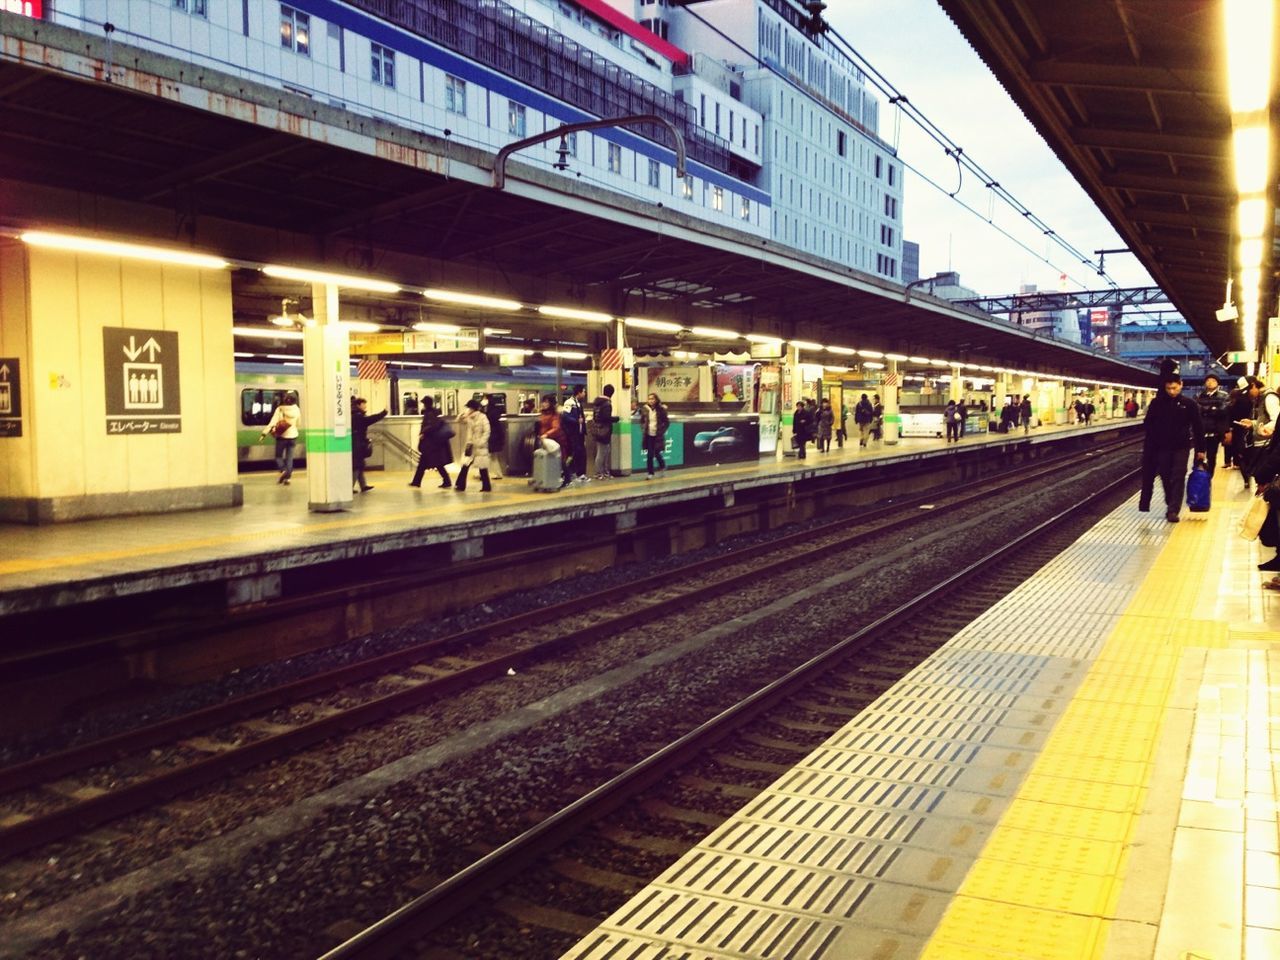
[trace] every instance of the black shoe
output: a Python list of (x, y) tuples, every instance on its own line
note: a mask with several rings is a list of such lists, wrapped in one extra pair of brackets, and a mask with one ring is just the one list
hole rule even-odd
[(1172, 523), (1176, 523), (1180, 521), (1180, 517), (1178, 511), (1170, 511), (1166, 513), (1166, 521)]
[(492, 487), (487, 485), (481, 487), (481, 492), (490, 492), (492, 491)]
[(438, 485), (439, 488), (444, 489), (448, 489), (453, 485), (447, 481)]
[(1277, 556), (1268, 561), (1257, 565), (1257, 569), (1261, 571), (1271, 571), (1273, 572), (1280, 571), (1280, 552)]
[(367, 485), (360, 488), (360, 492), (366, 492), (375, 488), (371, 485)]
[(411, 482), (407, 485), (414, 488), (420, 488), (421, 484), (419, 483)]
[(1138, 506), (1139, 512), (1150, 512), (1150, 502), (1140, 502)]

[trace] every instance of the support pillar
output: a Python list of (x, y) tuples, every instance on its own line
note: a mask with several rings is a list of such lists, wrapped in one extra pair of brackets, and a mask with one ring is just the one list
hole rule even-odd
[(777, 455), (779, 459), (791, 455), (794, 417), (796, 401), (803, 396), (803, 376), (799, 361), (799, 350), (790, 343), (784, 343), (781, 374), (781, 419)]
[(610, 445), (610, 469), (613, 474), (629, 475), (632, 471), (633, 426), (632, 419), (632, 395), (630, 389), (624, 388), (624, 373), (630, 370), (630, 350), (626, 347), (625, 324), (620, 318), (613, 321), (614, 341), (617, 345), (617, 353), (602, 352), (597, 358), (596, 368), (588, 377), (588, 392), (591, 398), (601, 395), (606, 385), (612, 385), (614, 392), (611, 398), (613, 414), (618, 420), (613, 426), (612, 441)]
[(963, 382), (961, 368), (958, 364), (951, 367), (951, 380), (949, 386), (948, 399), (959, 403), (964, 399)]
[(314, 512), (335, 512), (348, 509), (352, 502), (352, 449), (350, 399), (350, 367), (347, 330), (338, 322), (338, 287), (331, 284), (313, 284), (313, 301), (316, 324), (304, 330), (304, 394), (302, 398), (302, 432), (306, 447), (309, 509)]
[(898, 360), (887, 360), (886, 370), (882, 376), (881, 389), (881, 397), (884, 410), (883, 417), (883, 442), (888, 445), (897, 445), (901, 431), (901, 420), (899, 400), (902, 378)]

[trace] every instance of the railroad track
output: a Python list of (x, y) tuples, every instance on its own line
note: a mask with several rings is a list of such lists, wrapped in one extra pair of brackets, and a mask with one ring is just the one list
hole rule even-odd
[[(829, 648), (550, 815), (325, 954), (320, 960), (369, 960), (403, 955), (447, 957), (467, 955), (468, 931), (494, 913), (504, 915), (518, 949), (502, 943), (500, 921), (484, 930), (485, 956), (556, 956), (612, 908), (648, 878), (619, 866), (604, 871), (566, 848), (576, 842), (598, 843), (601, 837), (652, 852), (666, 847), (671, 859), (693, 844), (661, 836), (637, 837), (633, 828), (597, 825), (615, 812), (641, 810), (660, 818), (698, 824), (704, 834), (728, 816), (683, 804), (663, 781), (692, 785), (706, 796), (741, 798), (760, 788), (860, 711), (915, 664), (896, 638), (905, 633), (926, 633), (925, 646), (938, 646), (953, 634), (958, 621), (971, 619), (1055, 555), (1061, 547), (1049, 537), (1132, 485), (1136, 472), (1110, 483), (940, 583), (933, 585)], [(546, 892), (560, 886), (555, 877), (593, 890), (568, 907)], [(706, 772), (708, 752), (721, 769), (754, 771), (757, 780)], [(964, 612), (939, 621), (939, 611), (949, 609), (948, 599), (962, 588)], [(448, 924), (468, 910), (478, 915), (469, 925), (447, 930)], [(542, 952), (537, 927), (550, 929), (553, 952)], [(981, 572), (999, 569), (998, 576), (974, 583)]]
[[(460, 692), (616, 632), (759, 584), (763, 579), (921, 522), (931, 514), (920, 508), (955, 509), (1049, 477), (1061, 477), (1063, 464), (1081, 460), (1076, 454), (1041, 462), (1010, 474), (900, 499), (852, 517), (777, 538), (767, 545), (769, 560), (762, 562), (759, 544), (474, 628), (155, 724), (0, 770), (0, 794), (8, 794), (6, 826), (0, 829), (0, 857), (9, 857), (70, 836), (329, 739)], [(1093, 451), (1085, 458), (1097, 461), (1133, 444), (1126, 441)], [(174, 745), (155, 765), (137, 755), (159, 745)]]

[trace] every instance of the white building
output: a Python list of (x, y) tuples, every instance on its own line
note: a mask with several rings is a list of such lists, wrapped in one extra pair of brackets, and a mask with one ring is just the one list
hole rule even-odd
[[(565, 123), (654, 112), (680, 128), (690, 151), (689, 177), (678, 181), (665, 129), (609, 128), (570, 136), (568, 177), (756, 234), (833, 261), (901, 281), (902, 169), (891, 148), (877, 137), (879, 105), (857, 68), (826, 39), (805, 32), (806, 12), (790, 0), (708, 0), (692, 8), (668, 7), (664, 0), (412, 0), (388, 6), (381, 0), (228, 3), (205, 0), (63, 0), (45, 8), (45, 18), (101, 36), (104, 22), (114, 24), (113, 39), (349, 110), (490, 151)], [(513, 159), (554, 169), (557, 140), (523, 150)]]

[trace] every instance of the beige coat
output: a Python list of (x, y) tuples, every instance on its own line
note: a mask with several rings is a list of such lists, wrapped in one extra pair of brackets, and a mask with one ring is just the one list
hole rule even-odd
[[(490, 457), (488, 447), (491, 429), (488, 419), (481, 411), (470, 410), (461, 418), (460, 423), (463, 427), (462, 440), (464, 453), (462, 463), (472, 465), (477, 469), (490, 469)], [(468, 457), (465, 453), (468, 443), (472, 449), (472, 454)]]

